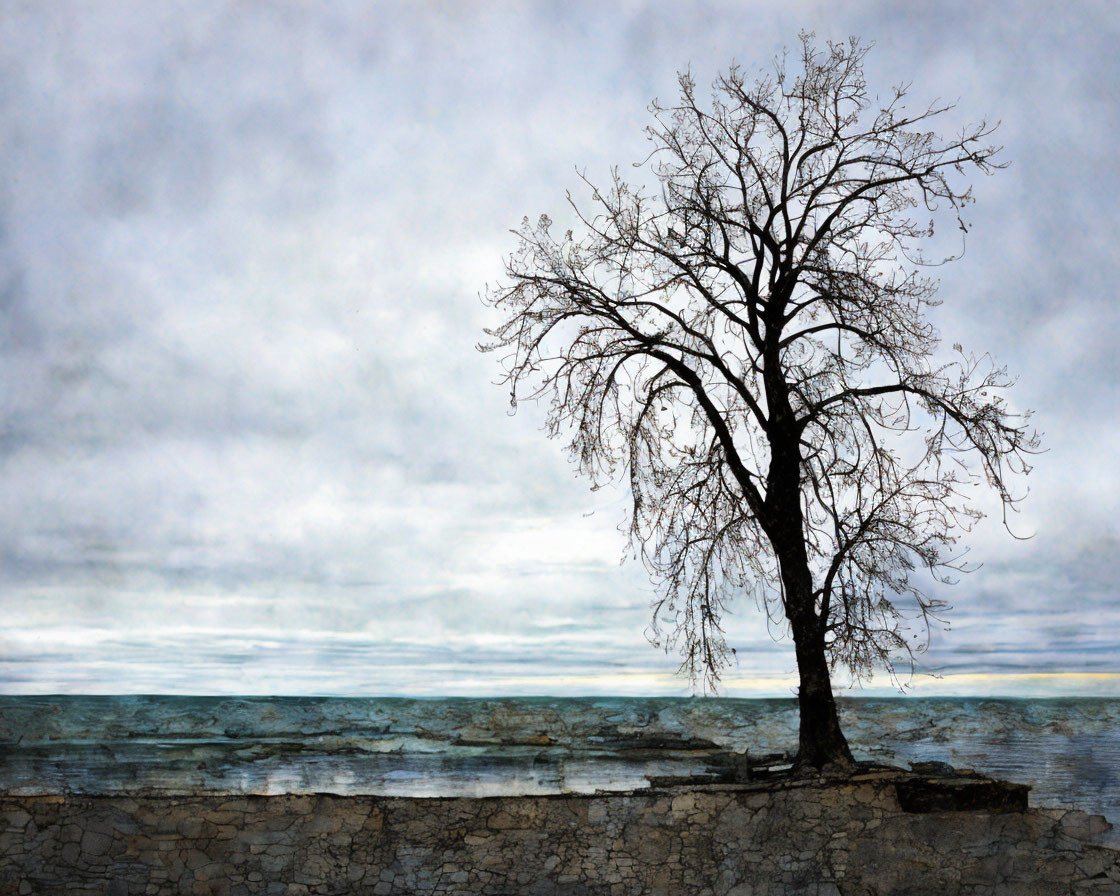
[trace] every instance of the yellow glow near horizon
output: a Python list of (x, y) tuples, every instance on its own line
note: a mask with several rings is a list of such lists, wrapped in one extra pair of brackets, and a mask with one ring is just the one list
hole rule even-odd
[[(850, 689), (838, 684), (837, 691), (841, 696), (899, 696), (903, 693), (918, 696), (1032, 697), (1065, 696), (1120, 697), (1120, 672), (994, 672), (947, 674), (936, 678), (926, 675), (907, 680), (906, 692), (900, 692), (884, 675)], [(459, 687), (487, 693), (578, 695), (633, 695), (637, 696), (678, 695), (689, 692), (687, 682), (672, 673), (619, 672), (610, 674), (518, 676), (495, 679), (459, 680)], [(781, 675), (728, 678), (720, 683), (719, 695), (735, 697), (792, 697), (799, 681), (795, 675)]]
[(1104, 672), (1041, 672), (1037, 673), (962, 673), (946, 675), (931, 681), (938, 681), (943, 680), (964, 681), (1006, 680), (1025, 681), (1063, 679), (1110, 680), (1120, 681), (1120, 673)]
[[(944, 695), (949, 696), (1077, 696), (1120, 696), (1120, 672), (978, 672), (974, 673), (951, 673), (939, 676), (919, 675), (905, 679), (906, 692), (930, 696)], [(885, 676), (878, 676), (862, 686), (844, 688), (837, 682), (837, 689), (852, 697), (862, 694), (877, 695), (887, 692), (900, 693)], [(769, 687), (796, 687), (798, 681), (793, 677), (778, 679), (754, 679), (743, 682), (729, 681), (725, 683), (726, 690), (757, 690)]]

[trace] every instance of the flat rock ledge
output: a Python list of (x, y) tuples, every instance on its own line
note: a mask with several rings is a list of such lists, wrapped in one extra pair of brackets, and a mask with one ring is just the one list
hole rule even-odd
[(321, 894), (524, 894), (584, 896), (763, 896), (768, 893), (849, 896), (984, 894), (1120, 894), (1120, 851), (1104, 843), (1111, 826), (1101, 817), (1073, 811), (1027, 809), (1026, 789), (965, 773), (927, 774), (880, 769), (841, 779), (781, 779), (721, 784), (665, 784), (650, 790), (579, 795), (433, 799), (322, 795), (82, 796), (78, 795), (0, 796), (0, 894), (215, 894), (221, 896)]

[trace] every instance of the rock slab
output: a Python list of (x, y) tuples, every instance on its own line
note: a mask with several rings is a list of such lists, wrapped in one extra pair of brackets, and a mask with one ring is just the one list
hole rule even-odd
[(802, 893), (816, 896), (1120, 894), (1120, 852), (1101, 843), (1109, 827), (1103, 818), (1073, 811), (1027, 809), (1014, 791), (977, 788), (977, 782), (959, 781), (948, 798), (918, 775), (867, 774), (849, 780), (683, 787), (590, 795), (435, 799), (316, 795), (250, 796), (0, 796), (0, 894), (112, 894), (193, 894), (215, 896), (334, 894), (475, 894), (549, 896), (765, 896)]

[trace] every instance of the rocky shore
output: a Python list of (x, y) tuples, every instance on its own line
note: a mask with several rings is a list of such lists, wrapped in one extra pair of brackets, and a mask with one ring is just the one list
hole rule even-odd
[(907, 772), (879, 767), (842, 780), (793, 780), (779, 775), (737, 783), (706, 784), (662, 782), (651, 790), (585, 795), (449, 798), (307, 795), (257, 796), (210, 794), (190, 797), (54, 795), (0, 797), (0, 894), (210, 894), (232, 896), (255, 894), (475, 894), (733, 896), (800, 893), (827, 896), (990, 894), (1120, 894), (1120, 852), (1106, 844), (1110, 829), (1104, 818), (1073, 811), (1028, 809), (1026, 788), (932, 766)]

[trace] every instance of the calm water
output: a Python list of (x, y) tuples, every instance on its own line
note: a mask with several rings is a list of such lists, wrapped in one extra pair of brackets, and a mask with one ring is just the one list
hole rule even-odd
[[(795, 701), (716, 698), (532, 698), (419, 700), (366, 698), (70, 697), (0, 697), (0, 791), (23, 794), (59, 792), (118, 793), (142, 790), (166, 793), (219, 792), (257, 793), (318, 792), (415, 796), (536, 794), (644, 787), (652, 776), (712, 774), (727, 766), (731, 753), (769, 754), (794, 749), (797, 719)], [(1031, 805), (1078, 808), (1120, 820), (1120, 700), (1089, 698), (1027, 700), (935, 698), (857, 699), (842, 700), (842, 721), (857, 757), (901, 765), (917, 760), (937, 760), (1032, 785)]]

